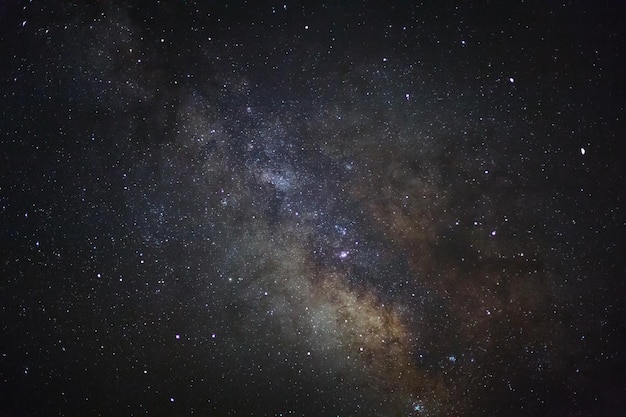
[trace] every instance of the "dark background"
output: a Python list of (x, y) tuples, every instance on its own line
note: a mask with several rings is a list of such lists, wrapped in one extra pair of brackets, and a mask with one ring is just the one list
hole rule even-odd
[(625, 407), (624, 321), (626, 225), (624, 194), (626, 63), (623, 1), (593, 2), (266, 2), (20, 2), (1, 2), (0, 13), (0, 416), (158, 415), (351, 416), (370, 415), (621, 416)]

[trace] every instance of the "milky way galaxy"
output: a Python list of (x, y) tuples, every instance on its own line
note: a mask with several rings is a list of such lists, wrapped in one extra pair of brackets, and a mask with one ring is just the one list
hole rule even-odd
[(2, 244), (0, 262), (0, 416), (168, 415), (227, 416), (618, 416), (624, 407), (624, 241), (626, 223), (623, 194), (624, 81), (623, 7), (616, 5), (518, 5), (465, 4), (457, 6), (364, 2), (156, 2), (147, 5), (113, 1), (87, 5), (64, 2), (19, 2), (0, 6), (0, 94), (2, 98), (0, 196)]

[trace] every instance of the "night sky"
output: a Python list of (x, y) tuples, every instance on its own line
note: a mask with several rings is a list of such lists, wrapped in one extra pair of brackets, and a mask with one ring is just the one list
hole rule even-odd
[(132, 2), (3, 1), (0, 5), (0, 417), (55, 416), (626, 416), (626, 192), (626, 3), (620, 1), (385, 2), (381, 1), (263, 2), (206, 1)]

